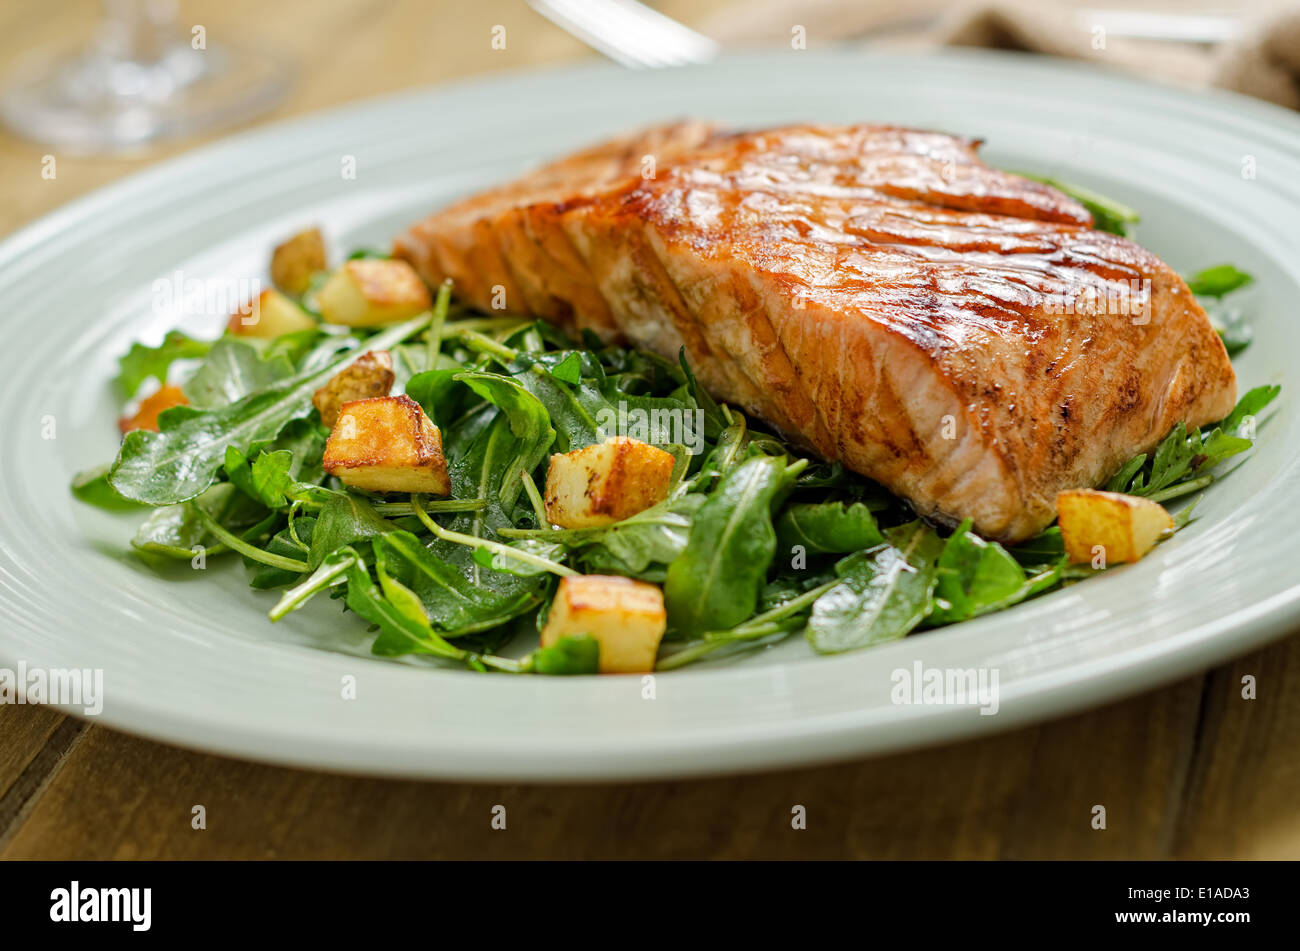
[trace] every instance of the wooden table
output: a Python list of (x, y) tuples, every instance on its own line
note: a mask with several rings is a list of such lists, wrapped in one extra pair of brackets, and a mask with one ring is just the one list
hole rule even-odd
[[(1299, 858), (1300, 839), (1300, 635), (1265, 650), (1157, 691), (1082, 715), (971, 742), (840, 766), (703, 781), (607, 786), (452, 785), (353, 778), (258, 765), (164, 747), (38, 708), (0, 705), (0, 858), (1157, 858)], [(516, 2), (430, 3), (217, 0), (182, 4), (185, 22), (205, 24), (212, 42), (224, 37), (281, 50), (299, 63), (298, 86), (271, 119), (405, 86), (589, 55), (581, 46)], [(55, 181), (41, 179), (42, 148), (0, 137), (0, 232), (7, 233), (52, 208), (181, 148), (129, 160), (59, 158)], [(0, 63), (11, 63), (19, 51), (77, 39), (98, 5), (86, 3), (0, 5)], [(701, 4), (678, 0), (663, 7), (683, 19), (698, 15)], [(492, 51), (489, 32), (497, 23), (507, 27), (507, 50)], [(491, 809), (508, 806), (508, 830), (492, 831)], [(1107, 829), (1094, 832), (1090, 820), (1096, 803), (1107, 807)], [(792, 806), (807, 807), (807, 830), (791, 829)], [(207, 830), (190, 827), (195, 804), (206, 807)], [(1256, 677), (1258, 698), (1242, 699), (1241, 679)]]

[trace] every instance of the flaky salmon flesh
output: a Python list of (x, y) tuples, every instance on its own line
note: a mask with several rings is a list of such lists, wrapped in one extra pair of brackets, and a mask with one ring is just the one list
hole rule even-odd
[(435, 213), (395, 240), (395, 251), (433, 285), (450, 277), (459, 296), (484, 309), (505, 308), (676, 358), (681, 347), (707, 391), (760, 417), (797, 444), (883, 484), (928, 518), (950, 525), (968, 517), (983, 536), (1010, 542), (1032, 537), (1053, 521), (1058, 491), (1099, 485), (1135, 454), (1152, 449), (1179, 420), (1196, 427), (1225, 417), (1235, 404), (1235, 376), (1224, 347), (1186, 284), (1166, 263), (1128, 239), (1095, 230), (1087, 209), (1051, 187), (988, 167), (976, 156), (978, 140), (895, 127), (796, 125), (762, 131), (732, 132), (682, 121), (590, 148)]

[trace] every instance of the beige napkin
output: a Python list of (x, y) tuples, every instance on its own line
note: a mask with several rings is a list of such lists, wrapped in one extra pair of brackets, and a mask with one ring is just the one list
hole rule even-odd
[(1240, 39), (1215, 45), (1131, 39), (1105, 34), (1105, 20), (1080, 11), (1091, 9), (1185, 14), (1221, 14), (1225, 5), (1195, 0), (995, 0), (991, 2), (953, 3), (942, 0), (910, 0), (906, 3), (881, 0), (753, 0), (722, 9), (700, 28), (725, 42), (754, 43), (789, 42), (798, 27), (808, 48), (840, 42), (863, 42), (875, 48), (913, 48), (936, 45), (973, 46), (1027, 51), (1084, 60), (1170, 82), (1231, 89), (1300, 110), (1300, 3), (1271, 0), (1244, 0), (1234, 6), (1247, 31)]

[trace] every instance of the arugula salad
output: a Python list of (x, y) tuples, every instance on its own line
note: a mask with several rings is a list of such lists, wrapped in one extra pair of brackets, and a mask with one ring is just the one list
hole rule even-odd
[[(308, 231), (277, 248), (271, 269), (273, 284), (214, 341), (171, 331), (158, 346), (134, 345), (121, 359), (117, 387), (134, 412), (122, 421), (124, 440), (113, 464), (78, 476), (71, 489), (82, 501), (112, 510), (146, 512), (131, 545), (148, 562), (242, 559), (253, 589), (280, 592), (269, 619), (276, 622), (314, 600), (333, 600), (374, 633), (374, 655), (426, 655), (474, 670), (547, 675), (662, 671), (800, 636), (819, 654), (850, 651), (998, 611), (1109, 569), (1091, 556), (1100, 537), (1118, 561), (1130, 562), (1189, 521), (1194, 503), (1169, 516), (1161, 504), (1201, 491), (1223, 472), (1220, 464), (1250, 448), (1255, 419), (1280, 388), (1252, 388), (1223, 422), (1193, 431), (1179, 424), (1152, 453), (1131, 459), (1104, 488), (1061, 503), (1061, 522), (1028, 542), (1009, 547), (979, 537), (966, 522), (950, 531), (935, 528), (874, 482), (806, 454), (700, 388), (687, 362), (605, 344), (591, 334), (575, 340), (532, 318), (474, 312), (454, 302), (450, 286), (430, 293), (404, 262), (362, 251), (331, 272), (318, 231)], [(1245, 321), (1222, 299), (1251, 279), (1228, 265), (1189, 278), (1233, 354), (1249, 343)], [(1105, 198), (1062, 186), (1089, 205), (1101, 227), (1122, 232), (1137, 216)]]

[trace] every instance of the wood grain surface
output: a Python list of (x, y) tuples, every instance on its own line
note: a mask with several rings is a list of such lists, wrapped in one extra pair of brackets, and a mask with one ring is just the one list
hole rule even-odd
[[(823, 768), (701, 781), (599, 786), (462, 785), (374, 780), (259, 765), (165, 747), (36, 707), (0, 705), (0, 858), (460, 858), (1300, 858), (1300, 637), (1296, 636), (1205, 674), (1095, 711), (971, 742)], [(447, 2), (197, 0), (181, 3), (183, 23), (205, 25), (210, 40), (254, 44), (295, 61), (298, 77), (291, 95), (264, 122), (399, 88), (589, 56), (585, 48), (518, 2)], [(56, 180), (41, 179), (41, 161), (48, 149), (0, 135), (0, 234), (8, 232), (87, 191), (200, 143), (194, 140), (126, 159), (59, 158)], [(0, 71), (7, 72), (27, 51), (83, 41), (99, 8), (91, 0), (41, 4), (0, 2)], [(723, 4), (677, 0), (660, 6), (671, 15), (696, 23)], [(490, 49), (490, 30), (499, 23), (507, 28), (507, 50)], [(1242, 677), (1256, 678), (1257, 698), (1242, 698)], [(806, 809), (807, 829), (792, 829), (794, 807)], [(492, 829), (496, 805), (506, 806), (506, 829)], [(1106, 807), (1106, 829), (1092, 828), (1096, 805)], [(206, 829), (192, 828), (195, 806), (205, 809)]]

